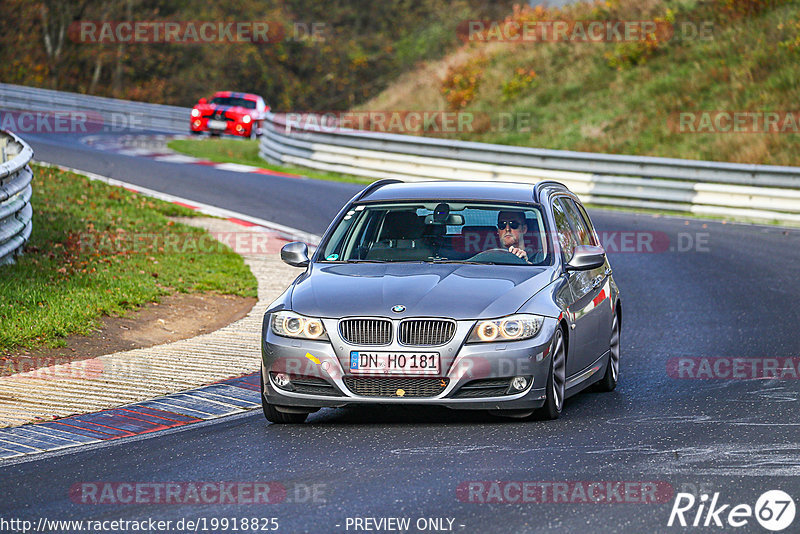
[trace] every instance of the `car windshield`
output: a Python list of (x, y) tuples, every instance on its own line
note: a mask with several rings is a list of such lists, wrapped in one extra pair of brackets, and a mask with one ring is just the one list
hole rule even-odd
[[(334, 230), (318, 256), (318, 262), (409, 262), (547, 265), (552, 264), (552, 256), (547, 243), (545, 226), (540, 208), (532, 205), (512, 205), (464, 202), (429, 201), (425, 202), (355, 205), (345, 215)], [(508, 252), (510, 247), (521, 249), (525, 254)]]
[(252, 100), (248, 100), (243, 98), (233, 97), (213, 97), (210, 103), (212, 104), (224, 106), (236, 106), (245, 108), (250, 109), (256, 109), (256, 102)]

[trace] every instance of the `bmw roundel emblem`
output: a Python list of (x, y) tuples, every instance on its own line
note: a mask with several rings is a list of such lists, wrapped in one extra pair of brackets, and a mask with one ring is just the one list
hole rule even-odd
[(391, 308), (393, 312), (399, 313), (405, 311), (406, 307), (403, 305), (396, 305)]

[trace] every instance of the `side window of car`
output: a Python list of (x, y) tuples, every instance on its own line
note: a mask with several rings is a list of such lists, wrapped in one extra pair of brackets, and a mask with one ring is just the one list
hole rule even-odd
[(574, 200), (566, 198), (562, 198), (567, 214), (568, 221), (576, 234), (578, 244), (583, 245), (597, 245), (593, 232), (586, 222)]
[(578, 243), (571, 227), (564, 207), (561, 202), (563, 198), (558, 198), (553, 201), (553, 212), (560, 246), (562, 253), (563, 262), (568, 262), (571, 260), (575, 247)]
[(584, 206), (579, 203), (576, 203), (578, 210), (590, 233), (592, 238), (592, 244), (598, 246), (602, 245), (599, 241), (598, 235), (589, 216), (584, 207)]

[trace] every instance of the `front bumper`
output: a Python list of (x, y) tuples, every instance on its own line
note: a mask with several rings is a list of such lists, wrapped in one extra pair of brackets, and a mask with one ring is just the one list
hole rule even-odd
[(223, 130), (210, 129), (208, 126), (208, 117), (201, 117), (199, 118), (192, 118), (190, 122), (190, 130), (196, 132), (211, 132), (221, 134), (250, 137), (253, 128), (257, 127), (255, 121), (246, 124), (237, 120), (228, 120), (226, 128)]
[[(453, 342), (441, 347), (421, 347), (393, 346), (376, 348), (350, 345), (337, 336), (336, 320), (323, 320), (331, 341), (310, 341), (283, 337), (273, 334), (265, 321), (262, 346), (262, 382), (264, 398), (271, 404), (284, 407), (316, 409), (322, 407), (339, 407), (369, 404), (434, 405), (457, 409), (506, 410), (525, 410), (538, 408), (544, 404), (546, 383), (550, 365), (549, 345), (558, 323), (555, 319), (545, 317), (542, 327), (536, 336), (527, 340), (513, 342), (462, 344), (475, 321), (460, 321)], [(441, 371), (436, 378), (445, 379), (446, 386), (436, 395), (411, 397), (386, 394), (365, 396), (356, 394), (344, 382), (357, 376), (350, 373), (348, 366), (351, 351), (439, 352), (441, 357)], [(464, 397), (466, 390), (462, 386), (492, 379), (510, 379), (516, 376), (528, 377), (528, 386), (520, 392), (513, 391), (495, 396)], [(270, 374), (278, 372), (294, 377), (310, 377), (315, 380), (324, 380), (328, 386), (327, 393), (304, 393), (282, 389), (275, 384)], [(391, 378), (413, 379), (417, 377), (406, 375), (391, 375)]]

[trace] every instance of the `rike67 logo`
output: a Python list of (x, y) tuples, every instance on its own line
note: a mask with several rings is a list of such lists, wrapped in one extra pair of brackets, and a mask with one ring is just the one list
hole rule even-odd
[(711, 497), (703, 492), (697, 499), (693, 493), (677, 493), (670, 515), (667, 526), (717, 527), (738, 528), (753, 525), (753, 519), (765, 529), (775, 532), (786, 530), (793, 522), (796, 512), (795, 503), (791, 496), (780, 490), (769, 490), (758, 497), (754, 507), (748, 504), (738, 504), (724, 503), (720, 498), (720, 492), (715, 492)]

